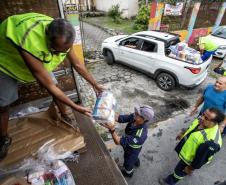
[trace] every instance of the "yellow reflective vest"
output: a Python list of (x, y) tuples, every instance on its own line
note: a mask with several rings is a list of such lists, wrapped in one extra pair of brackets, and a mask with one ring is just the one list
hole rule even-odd
[[(194, 159), (196, 154), (197, 148), (198, 150), (199, 145), (205, 142), (204, 138), (201, 132), (200, 131), (196, 131), (190, 134), (190, 135), (182, 147), (180, 152), (179, 153), (179, 158), (184, 161), (187, 165), (190, 165)], [(215, 140), (215, 138), (218, 131), (219, 133), (219, 127), (220, 126), (216, 125), (215, 126), (211, 128), (205, 129), (204, 130), (206, 133), (208, 141), (209, 140)], [(199, 125), (199, 120), (197, 119), (196, 118), (188, 129), (183, 136), (183, 138), (185, 137), (193, 130)], [(221, 136), (220, 136), (217, 142), (220, 146), (221, 148), (222, 144), (222, 140)], [(211, 160), (212, 158), (208, 159)]]
[(205, 37), (200, 37), (199, 40), (199, 45), (204, 48), (201, 48), (205, 50), (205, 51), (209, 51), (209, 52), (217, 50), (218, 46), (214, 41), (207, 36)]
[(47, 26), (53, 21), (53, 18), (41, 14), (35, 13), (28, 13), (24, 14), (16, 15), (9, 17), (0, 24), (0, 71), (1, 71), (15, 79), (22, 82), (30, 82), (35, 81), (35, 79), (26, 65), (17, 48), (21, 48), (26, 51), (39, 60), (43, 63), (45, 69), (50, 72), (54, 70), (66, 57), (66, 53), (61, 53), (58, 55), (53, 55), (49, 50), (47, 42), (46, 31)]

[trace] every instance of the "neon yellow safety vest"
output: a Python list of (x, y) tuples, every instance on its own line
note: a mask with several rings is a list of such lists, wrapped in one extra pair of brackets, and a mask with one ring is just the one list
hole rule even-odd
[(23, 49), (38, 59), (43, 63), (45, 69), (50, 72), (54, 70), (66, 57), (66, 53), (61, 53), (57, 55), (54, 55), (49, 51), (47, 42), (46, 31), (47, 26), (53, 21), (53, 18), (41, 14), (35, 13), (28, 13), (24, 14), (16, 15), (9, 17), (0, 24), (0, 71), (1, 71), (15, 79), (22, 82), (30, 82), (35, 81), (35, 79), (26, 65), (17, 48), (21, 48)]
[[(190, 165), (194, 159), (196, 154), (197, 148), (198, 150), (199, 145), (205, 142), (204, 138), (201, 132), (200, 131), (196, 131), (191, 134), (184, 144), (179, 154), (179, 158), (183, 160), (186, 164)], [(206, 129), (204, 129), (206, 133), (208, 141), (209, 140), (214, 140), (216, 136), (217, 132), (219, 132), (219, 127), (220, 126), (216, 125), (214, 127)], [(186, 135), (196, 128), (199, 123), (199, 120), (197, 119), (196, 118), (188, 129), (183, 136), (184, 137), (186, 137)], [(222, 140), (221, 136), (220, 136), (217, 142), (220, 146), (221, 148), (222, 144)], [(211, 160), (212, 158), (208, 159)]]
[(199, 44), (204, 45), (204, 50), (212, 52), (210, 51), (214, 51), (217, 50), (218, 46), (213, 40), (207, 37), (200, 37), (199, 40)]

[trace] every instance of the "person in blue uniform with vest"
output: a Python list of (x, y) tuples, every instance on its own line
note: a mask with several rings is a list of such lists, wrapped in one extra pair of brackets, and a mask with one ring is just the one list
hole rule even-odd
[(183, 131), (177, 135), (176, 139), (180, 140), (180, 141), (175, 148), (175, 150), (178, 154), (180, 160), (176, 166), (173, 173), (169, 175), (165, 178), (159, 178), (159, 185), (175, 185), (179, 181), (183, 179), (187, 175), (191, 175), (194, 170), (200, 168), (207, 163), (212, 159), (214, 154), (219, 151), (222, 145), (222, 140), (220, 132), (219, 125), (224, 119), (224, 114), (219, 110), (215, 108), (207, 108), (204, 112), (200, 117), (195, 119), (187, 130)]
[(134, 166), (139, 167), (140, 165), (140, 161), (138, 157), (140, 152), (141, 152), (142, 146), (146, 140), (148, 131), (147, 124), (148, 123), (153, 120), (154, 114), (152, 107), (146, 105), (138, 107), (135, 107), (135, 112), (131, 114), (127, 115), (122, 115), (116, 116), (116, 121), (120, 123), (128, 123), (125, 129), (125, 133), (126, 134), (121, 137), (115, 132), (115, 124), (103, 124), (104, 127), (108, 128), (116, 145), (120, 145), (123, 147), (124, 151), (124, 162), (123, 167), (125, 167), (121, 170), (123, 175), (127, 177), (132, 177), (134, 172)]

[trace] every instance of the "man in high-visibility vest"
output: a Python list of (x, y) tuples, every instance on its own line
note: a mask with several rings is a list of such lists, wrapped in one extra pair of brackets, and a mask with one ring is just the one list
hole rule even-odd
[[(184, 177), (191, 174), (196, 169), (198, 169), (212, 159), (214, 153), (211, 153), (211, 151), (219, 151), (222, 144), (222, 140), (218, 124), (220, 124), (224, 119), (224, 114), (219, 110), (215, 108), (209, 108), (202, 114), (200, 118), (196, 118), (187, 130), (180, 133), (176, 138), (180, 140), (178, 144), (175, 149), (177, 152), (180, 160), (176, 166), (174, 172), (166, 177), (165, 179), (159, 179), (159, 184), (164, 185), (174, 185)], [(218, 148), (215, 150), (216, 146)]]
[(101, 92), (104, 87), (97, 83), (90, 74), (82, 63), (81, 64), (72, 48), (75, 37), (75, 31), (72, 25), (67, 21), (63, 19), (54, 19), (48, 16), (36, 13), (27, 13), (25, 14), (15, 15), (9, 17), (0, 24), (0, 159), (2, 159), (6, 156), (11, 140), (7, 133), (8, 126), (9, 112), (8, 114), (9, 105), (15, 101), (18, 97), (17, 86), (18, 81), (23, 83), (37, 81), (52, 95), (57, 104), (64, 104), (79, 112), (89, 116), (91, 112), (89, 109), (76, 104), (70, 99), (56, 86), (56, 82), (51, 77), (51, 72), (67, 57), (77, 72), (81, 75), (92, 85), (96, 92)]
[(207, 36), (205, 37), (198, 37), (200, 38), (195, 40), (198, 40), (198, 43), (197, 43), (199, 46), (200, 53), (202, 54), (201, 58), (204, 62), (205, 61), (214, 54), (218, 47), (218, 45), (211, 39)]
[(125, 130), (125, 135), (121, 137), (119, 137), (115, 131), (115, 129), (114, 124), (104, 124), (103, 126), (109, 129), (109, 130), (116, 145), (120, 145), (123, 147), (124, 151), (124, 166), (123, 164), (124, 169), (121, 170), (123, 175), (127, 177), (132, 177), (134, 172), (134, 166), (139, 167), (140, 165), (140, 161), (138, 157), (140, 152), (141, 152), (142, 146), (147, 138), (147, 134), (148, 130), (147, 125), (148, 122), (152, 121), (154, 114), (152, 107), (145, 105), (140, 107), (135, 107), (135, 113), (134, 113), (127, 115), (122, 115), (116, 116), (116, 121), (120, 123), (128, 123)]

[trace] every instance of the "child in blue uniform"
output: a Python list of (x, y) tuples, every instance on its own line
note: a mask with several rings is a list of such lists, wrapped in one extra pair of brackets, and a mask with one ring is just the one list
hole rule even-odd
[(140, 107), (135, 107), (135, 112), (131, 114), (127, 115), (119, 115), (116, 119), (117, 122), (122, 123), (128, 123), (125, 130), (125, 134), (121, 137), (120, 137), (116, 134), (114, 125), (105, 124), (104, 126), (109, 129), (109, 130), (116, 145), (120, 145), (123, 147), (124, 151), (124, 168), (122, 171), (123, 175), (127, 177), (132, 177), (134, 169), (134, 166), (140, 167), (140, 161), (138, 157), (141, 150), (143, 144), (147, 138), (147, 134), (148, 130), (147, 125), (146, 123), (150, 122), (153, 118), (154, 116), (154, 112), (152, 108), (152, 107), (145, 105)]

